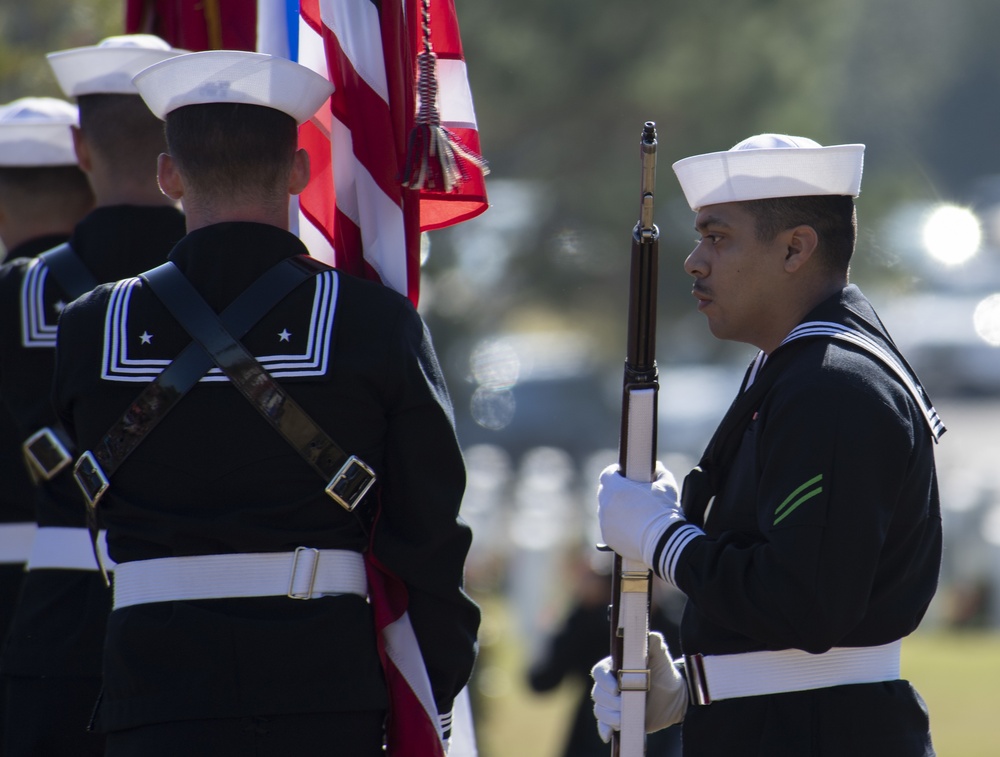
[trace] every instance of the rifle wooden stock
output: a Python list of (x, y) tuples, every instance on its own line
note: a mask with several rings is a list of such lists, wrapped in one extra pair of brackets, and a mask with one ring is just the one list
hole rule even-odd
[[(623, 475), (634, 480), (648, 482), (653, 481), (656, 457), (658, 374), (655, 360), (658, 230), (652, 221), (655, 184), (656, 135), (654, 122), (645, 122), (641, 140), (642, 165), (640, 218), (633, 230), (627, 339), (619, 449), (619, 464)], [(651, 589), (651, 574), (644, 564), (615, 555), (611, 607), (611, 655), (622, 693), (622, 728), (612, 737), (612, 756), (617, 757), (642, 757), (645, 753), (644, 701), (649, 682), (647, 651), (648, 620)]]

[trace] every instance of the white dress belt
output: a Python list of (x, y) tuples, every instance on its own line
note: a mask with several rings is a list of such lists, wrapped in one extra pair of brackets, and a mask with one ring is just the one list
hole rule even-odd
[(725, 699), (800, 691), (844, 685), (898, 680), (900, 676), (900, 656), (902, 639), (887, 644), (873, 647), (835, 648), (821, 654), (813, 654), (800, 650), (765, 651), (727, 655), (695, 655), (685, 657), (685, 668), (692, 704), (704, 704)]
[(116, 565), (114, 585), (114, 609), (145, 603), (207, 599), (285, 596), (295, 599), (309, 599), (338, 594), (354, 594), (367, 597), (367, 582), (364, 560), (360, 553), (346, 550), (299, 547), (293, 552), (216, 554), (159, 558), (126, 562)]
[[(27, 566), (27, 570), (50, 569), (83, 570), (95, 571), (99, 569), (95, 557), (89, 529), (73, 527), (38, 527)], [(113, 569), (115, 563), (107, 556), (106, 532), (101, 530), (98, 537), (98, 545), (104, 564), (109, 571)]]
[(32, 550), (32, 545), (36, 530), (36, 525), (32, 522), (0, 523), (0, 564), (19, 564), (27, 562)]

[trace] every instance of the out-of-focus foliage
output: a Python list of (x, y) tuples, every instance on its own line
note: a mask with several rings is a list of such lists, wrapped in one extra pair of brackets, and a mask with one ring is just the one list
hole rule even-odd
[[(868, 144), (863, 194), (859, 204), (860, 240), (854, 267), (856, 281), (906, 276), (880, 239), (880, 218), (904, 200), (967, 199), (979, 180), (1000, 173), (1000, 152), (993, 144), (1000, 127), (1000, 71), (995, 38), (1000, 25), (1000, 5), (993, 0), (830, 0), (818, 4), (787, 0), (703, 0), (697, 3), (638, 0), (506, 0), (499, 2), (456, 0), (484, 152), (491, 164), (490, 195), (494, 207), (479, 219), (432, 235), (432, 250), (425, 274), (425, 311), (441, 343), (500, 331), (575, 326), (614, 346), (622, 330), (630, 230), (638, 214), (638, 143), (643, 121), (656, 120), (659, 138), (656, 220), (661, 230), (661, 313), (671, 324), (691, 317), (689, 282), (680, 265), (693, 237), (691, 218), (669, 166), (675, 160), (695, 153), (725, 149), (754, 132), (775, 131), (807, 135), (823, 143), (862, 142)], [(46, 51), (87, 44), (123, 30), (123, 0), (35, 0), (0, 5), (0, 102), (28, 94), (59, 94), (43, 56)]]
[[(693, 239), (692, 220), (669, 164), (691, 154), (725, 149), (754, 132), (771, 131), (807, 135), (823, 143), (860, 142), (868, 144), (854, 279), (863, 282), (903, 276), (879, 238), (879, 221), (887, 211), (906, 199), (964, 199), (980, 177), (1000, 173), (1000, 152), (991, 139), (1000, 126), (1000, 74), (994, 37), (1000, 25), (1000, 4), (986, 0), (842, 0), (806, 4), (783, 0), (704, 0), (700, 3), (566, 0), (506, 0), (502, 3), (459, 2), (458, 9), (484, 151), (492, 166), (494, 187), (502, 180), (532, 181), (534, 226), (510, 242), (503, 272), (484, 289), (463, 278), (455, 260), (488, 252), (468, 248), (504, 234), (474, 235), (475, 226), (437, 235), (428, 270), (429, 283), (444, 283), (431, 317), (440, 316), (439, 331), (521, 329), (527, 319), (543, 325), (576, 324), (603, 338), (622, 329), (630, 228), (638, 214), (638, 138), (645, 119), (657, 121), (659, 140), (656, 220), (661, 230), (661, 311), (671, 323), (690, 314), (689, 280), (679, 266)], [(503, 214), (500, 191), (493, 194), (494, 208), (480, 221), (490, 227), (489, 213)]]
[(5, 2), (0, 5), (0, 102), (6, 102), (24, 96), (63, 96), (44, 58), (46, 52), (93, 44), (109, 35), (122, 33), (124, 22), (124, 3), (120, 0), (31, 0), (31, 2)]
[(759, 130), (809, 134), (821, 142), (868, 141), (881, 151), (875, 170), (900, 169), (908, 159), (953, 190), (963, 174), (955, 169), (982, 170), (983, 162), (1000, 168), (1000, 155), (977, 155), (986, 144), (961, 144), (956, 135), (987, 132), (984, 123), (1000, 111), (993, 96), (1000, 76), (995, 50), (1000, 6), (988, 0), (836, 0), (808, 5), (785, 0), (707, 0), (697, 3), (626, 1), (612, 3), (572, 0), (508, 0), (503, 3), (457, 3), (483, 139), (498, 172), (558, 179), (568, 192), (599, 193), (597, 178), (620, 183), (621, 170), (595, 178), (594, 167), (628, 162), (643, 119), (659, 122), (664, 162), (700, 152), (722, 149)]

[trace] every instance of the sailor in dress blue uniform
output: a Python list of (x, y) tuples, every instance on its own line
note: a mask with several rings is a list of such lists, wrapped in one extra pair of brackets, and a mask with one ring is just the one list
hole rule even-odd
[[(214, 50), (176, 58), (141, 72), (135, 81), (155, 112), (166, 118), (169, 154), (160, 158), (160, 182), (166, 192), (184, 202), (189, 232), (169, 255), (169, 264), (135, 278), (98, 288), (66, 309), (61, 320), (54, 396), (60, 416), (85, 454), (78, 463), (81, 481), (93, 483), (94, 514), (106, 531), (115, 569), (115, 605), (109, 621), (104, 662), (105, 687), (96, 722), (108, 735), (108, 754), (279, 755), (326, 749), (354, 755), (381, 754), (389, 698), (377, 647), (365, 565), (373, 557), (403, 580), (408, 594), (409, 616), (426, 668), (435, 714), (446, 718), (471, 671), (480, 612), (463, 591), (463, 567), (472, 534), (457, 516), (466, 477), (453, 426), (451, 405), (427, 330), (409, 300), (385, 287), (343, 274), (314, 260), (288, 228), (288, 199), (308, 181), (308, 155), (296, 147), (296, 124), (308, 119), (330, 94), (327, 80), (288, 60), (253, 53)], [(277, 297), (269, 278), (284, 271), (303, 278)], [(338, 468), (365, 484), (344, 493)], [(327, 473), (320, 448), (345, 456)], [(194, 333), (199, 369), (184, 371)], [(311, 428), (308, 444), (297, 443), (297, 425)], [(250, 314), (237, 329), (235, 312)]]

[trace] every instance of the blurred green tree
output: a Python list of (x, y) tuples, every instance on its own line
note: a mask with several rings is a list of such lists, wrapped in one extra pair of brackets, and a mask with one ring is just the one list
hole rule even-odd
[(657, 220), (661, 230), (661, 314), (667, 323), (688, 322), (690, 281), (679, 267), (693, 240), (692, 218), (669, 167), (674, 160), (696, 153), (724, 149), (750, 134), (765, 131), (805, 134), (823, 143), (864, 142), (868, 147), (864, 193), (859, 206), (861, 233), (853, 274), (862, 282), (906, 275), (892, 264), (878, 237), (880, 218), (906, 199), (959, 199), (978, 176), (1000, 173), (1000, 152), (990, 150), (988, 135), (997, 130), (1000, 107), (996, 99), (973, 94), (996, 92), (1000, 73), (991, 39), (1000, 21), (1000, 6), (987, 0), (838, 0), (808, 5), (785, 0), (704, 0), (700, 3), (573, 0), (507, 0), (503, 3), (457, 3), (484, 151), (491, 163), (493, 187), (505, 179), (530, 183), (536, 218), (503, 259), (504, 274), (484, 285), (462, 279), (461, 257), (490, 254), (490, 215), (506, 212), (495, 192), (491, 212), (461, 228), (437, 233), (426, 273), (432, 284), (442, 276), (445, 290), (430, 308), (441, 332), (492, 331), (561, 324), (589, 330), (616, 350), (624, 320), (629, 233), (638, 213), (638, 139), (644, 120), (658, 122)]
[[(785, 0), (704, 0), (700, 3), (579, 0), (507, 0), (501, 3), (456, 1), (484, 151), (491, 164), (490, 193), (494, 208), (477, 220), (431, 235), (432, 249), (425, 273), (426, 313), (442, 343), (508, 329), (576, 327), (590, 331), (613, 352), (619, 348), (625, 303), (629, 235), (638, 213), (638, 141), (643, 121), (656, 120), (659, 137), (659, 175), (655, 217), (661, 229), (661, 312), (666, 323), (686, 323), (690, 315), (689, 282), (679, 266), (692, 242), (691, 217), (669, 168), (672, 161), (695, 153), (724, 149), (754, 132), (771, 131), (805, 134), (825, 143), (865, 142), (868, 146), (864, 194), (860, 204), (861, 237), (854, 270), (859, 281), (900, 276), (879, 238), (879, 219), (904, 199), (966, 199), (977, 180), (1000, 173), (1000, 151), (990, 149), (1000, 120), (999, 74), (993, 37), (1000, 26), (1000, 4), (987, 0), (842, 0), (808, 4)], [(123, 31), (123, 0), (36, 0), (0, 5), (0, 102), (28, 94), (59, 95), (43, 53), (86, 43)]]
[(120, 0), (32, 0), (32, 2), (11, 2), (0, 4), (0, 102), (6, 102), (24, 96), (63, 96), (44, 58), (47, 52), (94, 44), (103, 37), (122, 33), (124, 22), (124, 3)]

